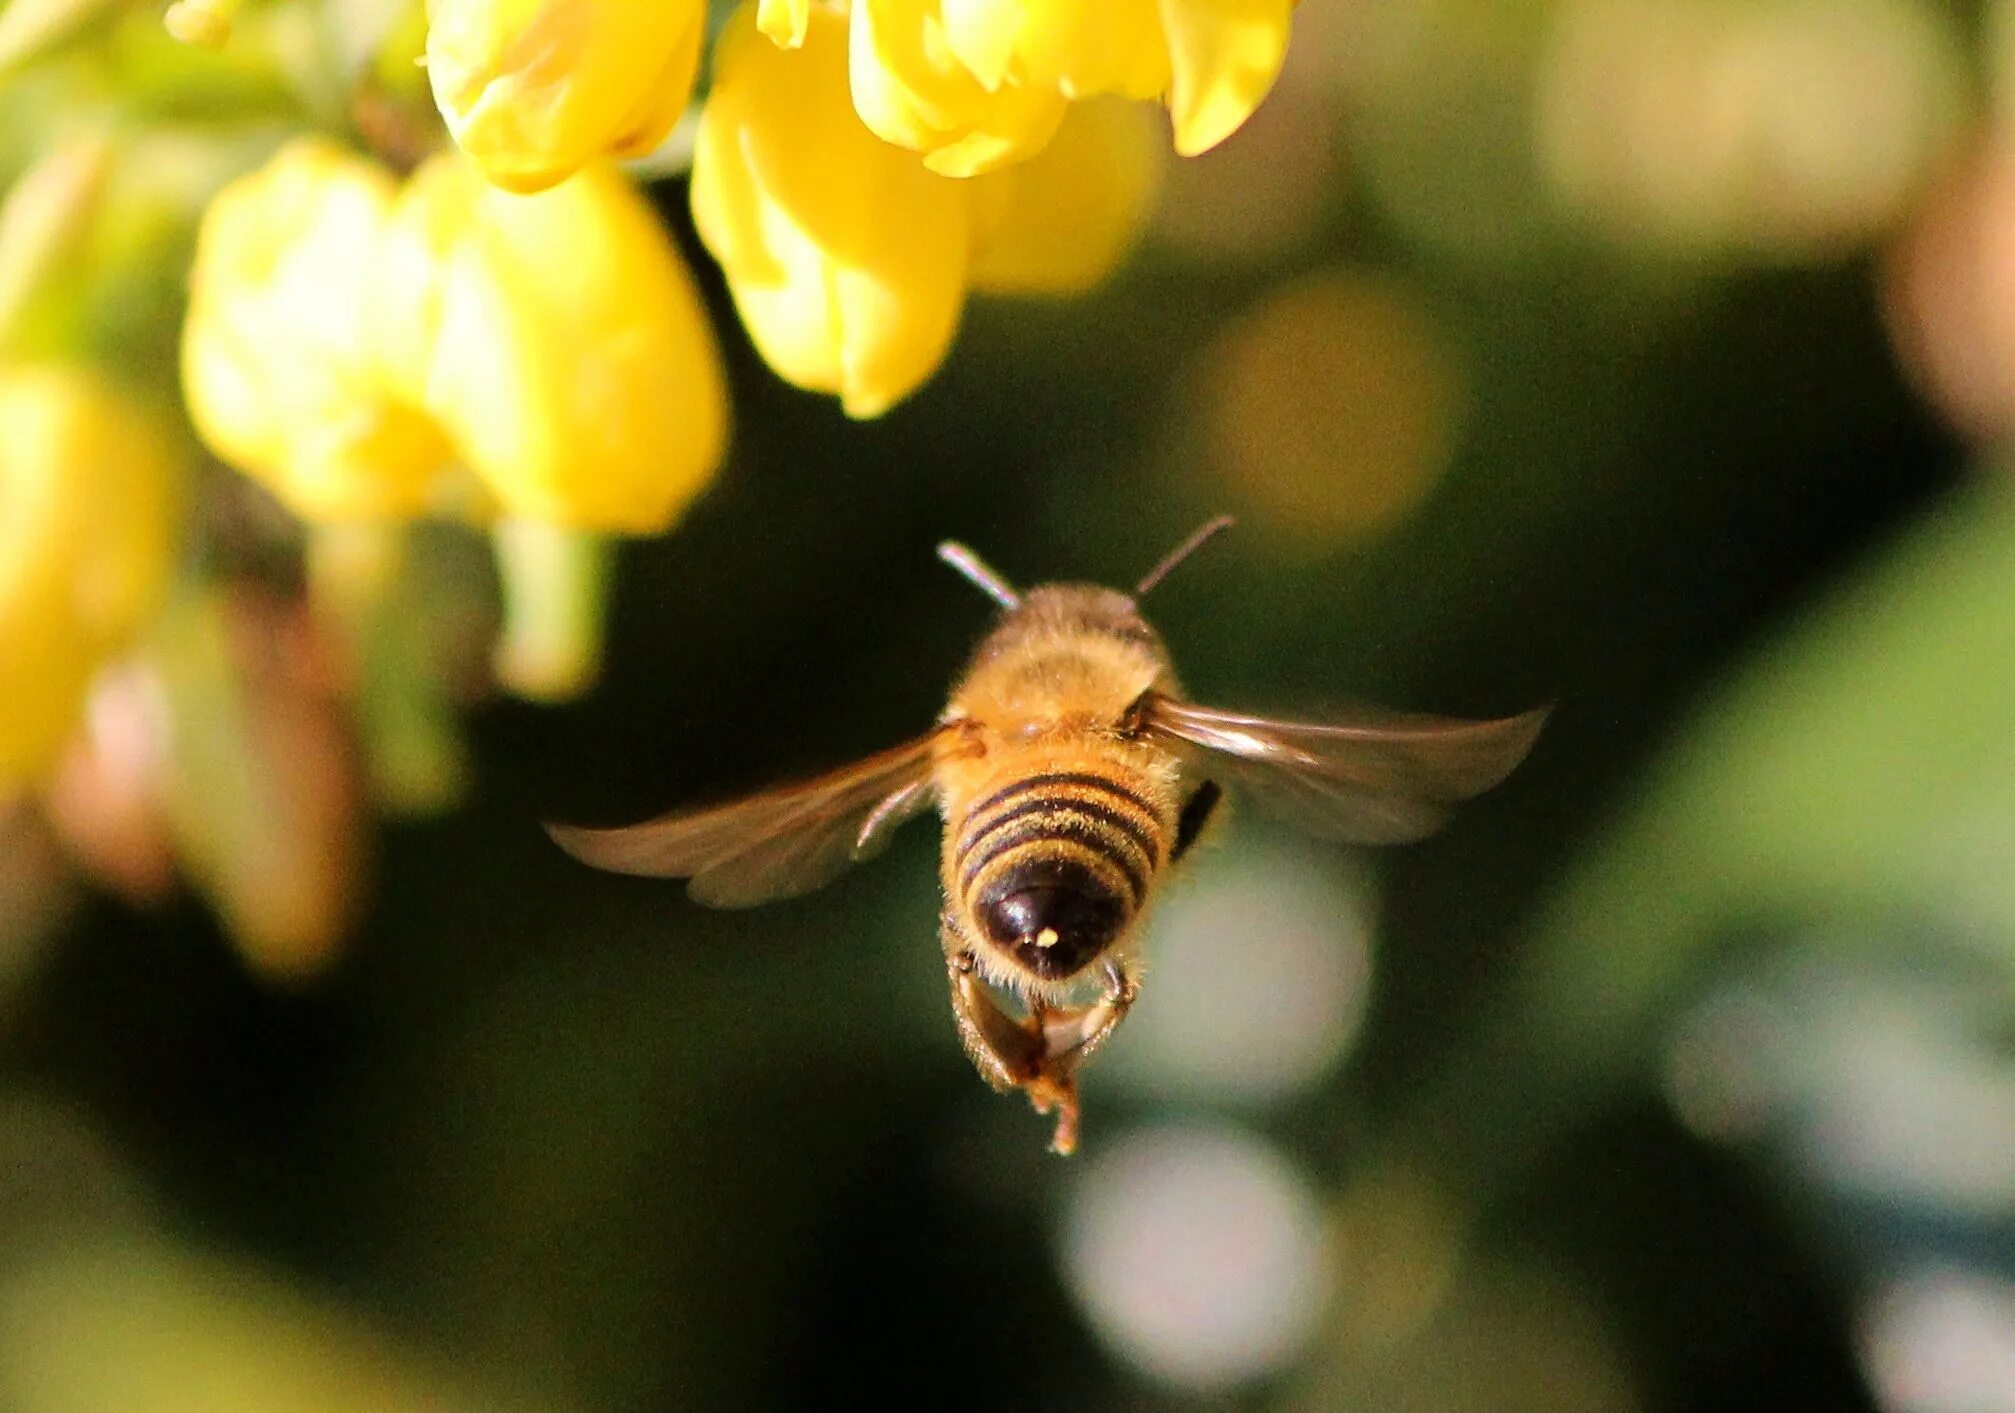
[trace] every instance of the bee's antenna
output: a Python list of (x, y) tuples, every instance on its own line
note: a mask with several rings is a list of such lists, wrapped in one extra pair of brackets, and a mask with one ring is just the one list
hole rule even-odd
[(1021, 607), (1021, 598), (1006, 582), (971, 549), (957, 541), (944, 541), (937, 548), (937, 556), (1004, 608), (1011, 611)]
[(1194, 552), (1215, 536), (1235, 523), (1231, 515), (1220, 515), (1203, 524), (1163, 558), (1139, 583), (1135, 591), (1135, 598), (1143, 597)]

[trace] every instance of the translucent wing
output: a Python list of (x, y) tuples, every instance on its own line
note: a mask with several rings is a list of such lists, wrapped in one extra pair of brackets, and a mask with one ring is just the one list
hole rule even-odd
[(1430, 834), (1444, 822), (1452, 806), (1498, 784), (1527, 755), (1547, 715), (1543, 709), (1500, 720), (1472, 721), (1421, 716), (1367, 714), (1326, 723), (1289, 722), (1225, 711), (1156, 696), (1145, 705), (1144, 729), (1164, 740), (1205, 752), (1207, 774), (1241, 789), (1258, 805), (1315, 834), (1348, 842), (1371, 844), (1408, 842)]
[(821, 776), (714, 807), (676, 812), (628, 827), (598, 829), (548, 825), (548, 832), (564, 850), (596, 868), (642, 876), (690, 878), (688, 892), (695, 901), (714, 907), (744, 907), (813, 890), (849, 866), (881, 850), (902, 823), (929, 805), (933, 734)]

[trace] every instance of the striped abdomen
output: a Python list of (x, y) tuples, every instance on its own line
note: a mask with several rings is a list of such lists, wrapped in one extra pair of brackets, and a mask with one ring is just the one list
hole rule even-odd
[(1081, 970), (1123, 933), (1144, 901), (1155, 873), (1166, 861), (1169, 826), (1145, 789), (1122, 773), (1083, 769), (1053, 770), (1025, 776), (983, 797), (965, 814), (948, 861), (947, 881), (964, 911), (995, 945), (1043, 980), (1062, 980)]

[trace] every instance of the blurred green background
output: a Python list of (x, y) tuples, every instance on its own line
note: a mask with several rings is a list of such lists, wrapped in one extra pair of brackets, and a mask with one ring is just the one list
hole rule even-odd
[[(449, 817), (381, 829), (363, 919), (327, 976), (292, 989), (258, 980), (195, 901), (146, 910), (72, 893), (59, 926), (32, 927), (25, 886), (0, 907), (0, 1406), (10, 1409), (701, 1409), (834, 1404), (1021, 1409), (1667, 1410), (1778, 1406), (1972, 1413), (2015, 1408), (2015, 499), (1994, 451), (2015, 401), (2012, 160), (1999, 147), (2002, 9), (1896, 0), (1308, 1), (1281, 87), (1244, 133), (1171, 175), (1151, 240), (1116, 283), (1075, 303), (976, 307), (939, 378), (884, 420), (858, 425), (762, 369), (709, 284), (733, 371), (737, 431), (729, 469), (673, 534), (622, 550), (604, 682), (568, 709), (492, 703), (475, 715), (471, 797)], [(1150, 609), (1200, 700), (1309, 714), (1350, 700), (1470, 716), (1558, 704), (1530, 762), (1428, 844), (1366, 856), (1297, 839), (1239, 812), (1157, 907), (1142, 1005), (1088, 1075), (1081, 1154), (1050, 1158), (1044, 1122), (978, 1084), (950, 1026), (938, 954), (932, 829), (818, 895), (749, 913), (704, 913), (672, 886), (590, 874), (548, 844), (540, 820), (616, 823), (837, 763), (927, 724), (992, 608), (932, 559), (939, 538), (967, 540), (1011, 579), (1127, 582), (1216, 511), (1242, 522), (1156, 593)], [(690, 254), (682, 185), (658, 198)]]

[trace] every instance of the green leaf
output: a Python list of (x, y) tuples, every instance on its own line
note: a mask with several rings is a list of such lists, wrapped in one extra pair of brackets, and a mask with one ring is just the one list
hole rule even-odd
[(1528, 1158), (1618, 1087), (1645, 1075), (1658, 1056), (1663, 1020), (1682, 1002), (1715, 952), (1745, 923), (1902, 914), (1952, 920), (1992, 960), (2015, 976), (2015, 523), (2015, 490), (1999, 470), (1916, 526), (1909, 536), (1763, 651), (1685, 727), (1628, 811), (1587, 853), (1518, 944), (1516, 971), (1481, 1029), (1409, 1107), (1396, 1136), (1473, 1180)]
[(0, 351), (15, 343), (34, 299), (74, 251), (97, 208), (110, 164), (111, 144), (102, 133), (86, 133), (57, 144), (18, 179), (0, 204)]

